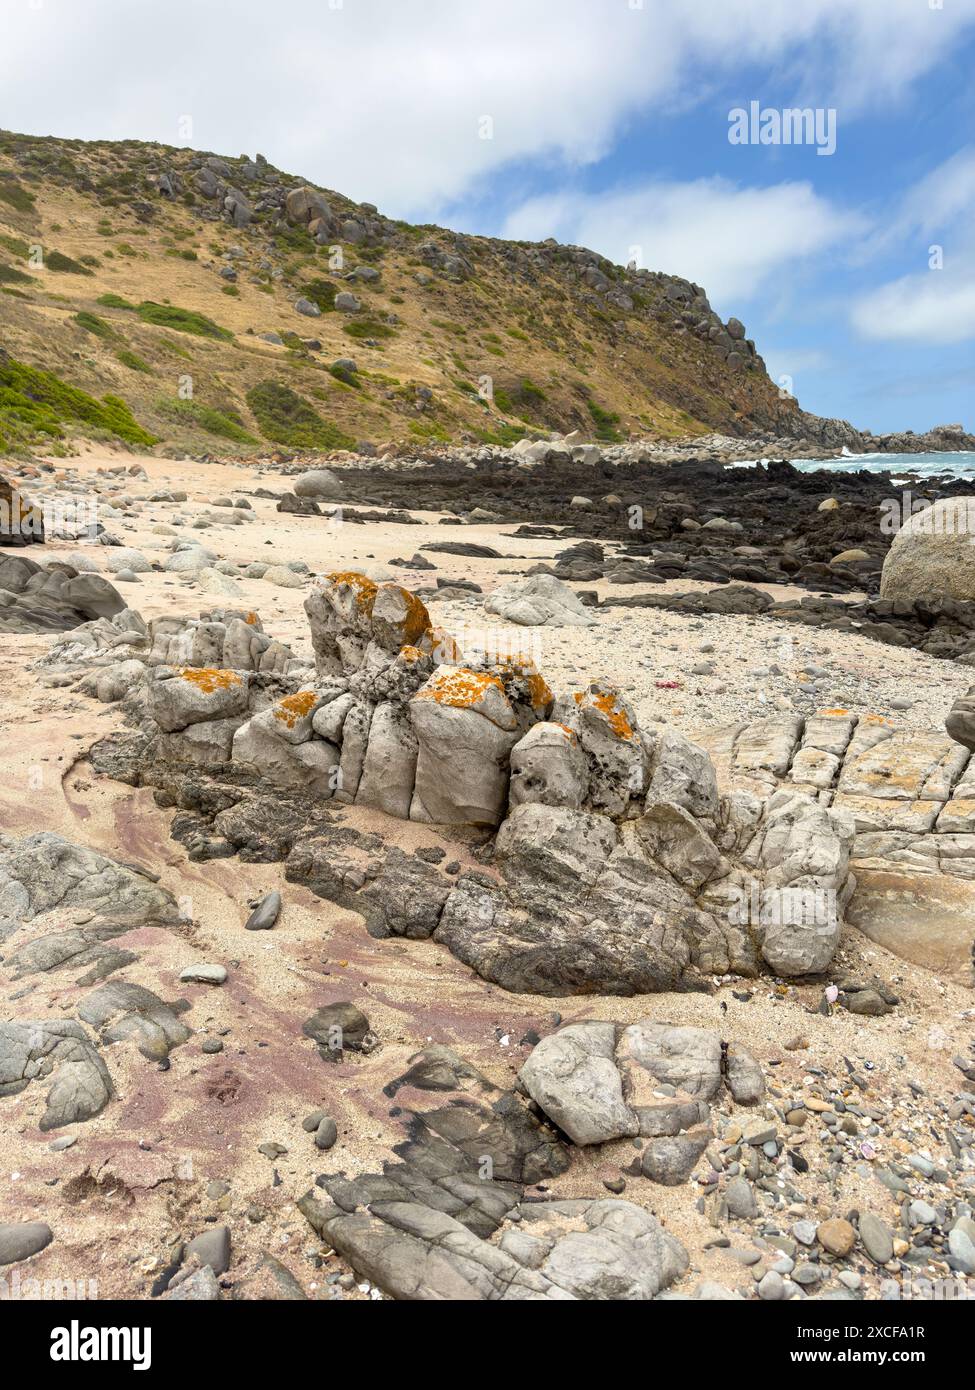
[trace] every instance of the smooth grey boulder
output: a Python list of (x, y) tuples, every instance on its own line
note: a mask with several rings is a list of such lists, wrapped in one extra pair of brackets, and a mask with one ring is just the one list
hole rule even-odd
[(880, 592), (883, 599), (912, 601), (945, 598), (966, 601), (975, 600), (975, 550), (971, 543), (975, 530), (975, 495), (939, 499), (932, 506), (914, 514), (902, 525), (893, 538), (883, 564)]
[(184, 1252), (184, 1263), (195, 1256), (202, 1266), (208, 1266), (216, 1276), (224, 1275), (229, 1267), (231, 1255), (231, 1233), (227, 1226), (217, 1226), (205, 1231), (188, 1242)]
[(312, 469), (301, 474), (295, 479), (293, 491), (299, 497), (326, 500), (336, 499), (341, 495), (342, 487), (340, 480), (336, 474), (326, 469)]
[(531, 1097), (558, 1127), (575, 1143), (581, 1145), (595, 1144), (625, 1136), (635, 1136), (640, 1132), (637, 1118), (623, 1099), (622, 1079), (615, 1060), (617, 1030), (614, 1024), (607, 1022), (588, 1022), (566, 1027), (540, 1041), (520, 1070), (519, 1079)]
[(0, 1266), (23, 1261), (45, 1249), (53, 1239), (53, 1234), (49, 1225), (41, 1222), (0, 1223)]

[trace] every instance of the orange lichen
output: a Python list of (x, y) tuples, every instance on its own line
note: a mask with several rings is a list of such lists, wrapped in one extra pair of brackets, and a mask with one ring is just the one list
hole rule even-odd
[(612, 732), (621, 739), (630, 740), (634, 737), (634, 730), (625, 712), (617, 707), (614, 694), (591, 690), (587, 692), (575, 692), (573, 696), (576, 703), (581, 705), (584, 701), (605, 715)]
[(532, 708), (536, 710), (549, 708), (554, 701), (553, 693), (540, 673), (531, 657), (526, 654), (519, 652), (506, 657), (501, 664), (515, 675), (525, 680)]
[(205, 694), (209, 694), (241, 684), (240, 676), (234, 670), (210, 668), (178, 668), (178, 673), (183, 679), (196, 686)]
[(823, 710), (822, 712), (824, 716), (844, 716), (849, 714), (849, 709), (840, 707)]
[(577, 743), (577, 737), (574, 731), (566, 725), (560, 722), (556, 721), (552, 723), (552, 727), (557, 729), (564, 733), (572, 745)]
[(528, 685), (531, 702), (534, 709), (548, 708), (554, 700), (553, 693), (540, 673), (536, 672), (528, 676)]
[(612, 730), (619, 737), (626, 740), (632, 739), (634, 731), (624, 711), (617, 709), (614, 697), (608, 694), (593, 695), (593, 703), (595, 707), (605, 714)]
[(406, 644), (412, 644), (429, 631), (431, 626), (429, 614), (423, 602), (414, 594), (401, 586), (394, 586), (404, 602), (406, 610), (404, 617), (399, 622)]
[(431, 699), (440, 704), (458, 708), (469, 708), (476, 705), (494, 686), (504, 698), (503, 684), (498, 677), (487, 673), (474, 672), (466, 669), (458, 669), (438, 674), (433, 683), (419, 690), (415, 699)]
[(411, 645), (406, 645), (400, 649), (399, 655), (407, 662), (414, 663), (423, 659), (424, 654), (418, 647)]
[(257, 624), (259, 620), (256, 612), (251, 611), (246, 614), (244, 618), (245, 623), (252, 626)]
[(300, 691), (284, 698), (278, 703), (273, 712), (275, 718), (286, 724), (289, 729), (294, 729), (298, 720), (307, 716), (313, 711), (317, 698), (314, 691)]
[(370, 616), (379, 586), (363, 574), (351, 571), (329, 573), (327, 579), (335, 584), (345, 584), (352, 588), (355, 594), (355, 601), (358, 608)]

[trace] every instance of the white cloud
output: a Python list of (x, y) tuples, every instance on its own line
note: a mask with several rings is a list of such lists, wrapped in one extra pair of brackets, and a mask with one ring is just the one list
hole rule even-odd
[[(261, 150), (277, 164), (402, 215), (430, 214), (512, 160), (540, 157), (568, 167), (598, 160), (633, 114), (706, 96), (714, 80), (752, 65), (795, 90), (796, 99), (840, 107), (840, 121), (897, 98), (956, 42), (963, 27), (975, 20), (975, 0), (953, 0), (940, 11), (918, 0), (707, 0), (644, 0), (641, 9), (624, 0), (318, 0), (234, 0), (44, 0), (36, 10), (24, 0), (4, 0), (0, 77), (5, 125), (12, 129), (85, 138), (140, 138), (180, 144), (179, 118), (193, 117), (193, 145), (226, 153)], [(478, 120), (493, 116), (494, 139), (478, 139)], [(761, 90), (746, 90), (739, 99), (762, 98)]]
[(975, 158), (975, 147), (969, 146), (960, 150), (911, 187), (887, 231), (877, 231), (877, 247), (914, 245), (916, 262), (928, 267), (930, 247), (939, 246), (943, 263), (941, 268), (929, 268), (894, 279), (859, 297), (849, 311), (854, 328), (862, 337), (877, 341), (901, 341), (931, 344), (951, 344), (975, 339)]
[(829, 203), (804, 182), (787, 182), (767, 188), (742, 188), (718, 177), (683, 183), (654, 183), (601, 195), (558, 194), (531, 199), (508, 216), (503, 235), (518, 239), (537, 239), (551, 234), (561, 241), (591, 247), (619, 264), (636, 257), (640, 265), (678, 275), (703, 285), (715, 307), (730, 310), (764, 286), (799, 272), (806, 263), (858, 236), (864, 228), (860, 218)]
[(954, 267), (949, 259), (942, 270), (933, 270), (899, 278), (860, 298), (853, 307), (851, 316), (854, 327), (863, 337), (874, 340), (918, 342), (934, 345), (956, 343), (975, 338), (975, 258), (965, 255)]

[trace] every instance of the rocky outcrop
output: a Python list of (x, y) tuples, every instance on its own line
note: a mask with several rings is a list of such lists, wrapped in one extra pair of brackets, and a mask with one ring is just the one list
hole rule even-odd
[(421, 1301), (463, 1300), (488, 1301), (645, 1300), (654, 1298), (688, 1267), (687, 1253), (654, 1217), (627, 1201), (587, 1198), (571, 1201), (524, 1201), (525, 1186), (563, 1172), (569, 1162), (566, 1148), (512, 1092), (502, 1092), (448, 1048), (434, 1046), (410, 1059), (410, 1069), (384, 1089), (409, 1137), (395, 1149), (398, 1161), (384, 1163), (382, 1173), (324, 1175), (297, 1204), (317, 1234), (345, 1257), (359, 1275), (369, 1279), (394, 1298)]
[[(796, 784), (780, 794), (773, 775), (762, 784), (763, 795), (720, 797), (708, 754), (674, 731), (644, 732), (620, 691), (600, 680), (557, 699), (528, 660), (481, 657), (467, 665), (452, 638), (434, 631), (423, 603), (400, 586), (342, 572), (317, 583), (306, 601), (317, 668), (311, 679), (207, 667), (152, 666), (143, 692), (141, 756), (122, 775), (163, 783), (180, 804), (182, 767), (311, 799), (314, 806), (356, 803), (414, 822), (496, 830), (492, 872), (468, 871), (452, 879), (398, 851), (386, 851), (381, 872), (360, 868), (349, 832), (338, 836), (312, 812), (267, 817), (257, 799), (239, 791), (214, 797), (211, 815), (180, 824), (200, 858), (262, 845), (261, 854), (288, 858), (288, 876), (363, 911), (374, 935), (433, 936), (484, 977), (511, 990), (556, 995), (597, 991), (620, 994), (704, 987), (709, 976), (769, 968), (788, 977), (822, 973), (831, 962), (850, 890), (851, 820), (817, 801), (815, 787)], [(155, 632), (152, 651), (165, 658), (176, 641), (202, 658), (214, 650), (250, 649), (235, 626), (202, 624), (174, 635)], [(757, 746), (755, 769), (787, 767), (799, 726), (773, 734), (773, 761)], [(773, 897), (782, 910), (757, 920), (741, 907), (757, 893)], [(829, 903), (825, 917), (808, 918), (806, 899)]]
[(668, 1155), (670, 1147), (655, 1141), (682, 1138), (697, 1158), (711, 1137), (709, 1105), (726, 1084), (735, 1101), (756, 1105), (764, 1096), (764, 1079), (759, 1065), (743, 1046), (723, 1044), (717, 1032), (645, 1020), (627, 1027), (610, 1022), (592, 1021), (568, 1025), (538, 1042), (519, 1074), (519, 1081), (538, 1106), (576, 1145), (590, 1145), (639, 1136), (649, 1142), (641, 1148), (644, 1155)]
[(124, 601), (112, 584), (100, 576), (80, 572), (68, 564), (54, 563), (44, 569), (24, 554), (0, 557), (0, 633), (26, 633), (74, 629), (90, 620), (113, 617), (125, 608)]

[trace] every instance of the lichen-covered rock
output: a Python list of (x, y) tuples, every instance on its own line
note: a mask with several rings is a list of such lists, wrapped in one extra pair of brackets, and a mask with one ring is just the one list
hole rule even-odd
[(375, 582), (361, 574), (352, 571), (333, 573), (314, 583), (304, 605), (310, 624), (312, 643), (319, 675), (344, 676), (358, 670), (372, 635), (372, 612), (378, 588)]
[(511, 750), (509, 801), (511, 808), (530, 803), (581, 809), (587, 798), (589, 790), (589, 767), (575, 733), (564, 725), (554, 722), (540, 722), (532, 727)]
[(284, 788), (308, 790), (324, 800), (331, 797), (340, 783), (340, 753), (336, 746), (320, 738), (299, 744), (291, 743), (268, 729), (259, 716), (255, 716), (239, 727), (233, 736), (231, 752), (232, 761), (246, 765), (270, 785)]
[(410, 702), (409, 710), (418, 745), (415, 788), (410, 813), (411, 819), (444, 824), (498, 825), (503, 816), (508, 786), (508, 757), (519, 736), (518, 722), (500, 679), (493, 674), (441, 666)]
[(247, 710), (249, 687), (247, 674), (226, 669), (185, 667), (181, 669), (157, 668), (147, 687), (149, 715), (164, 732), (175, 732), (205, 721), (220, 720), (245, 714)]
[(553, 718), (569, 727), (576, 736), (589, 765), (590, 781), (589, 803), (594, 809), (615, 817), (623, 815), (632, 800), (642, 800), (646, 791), (649, 756), (632, 708), (612, 684), (594, 681), (587, 688), (557, 702)]

